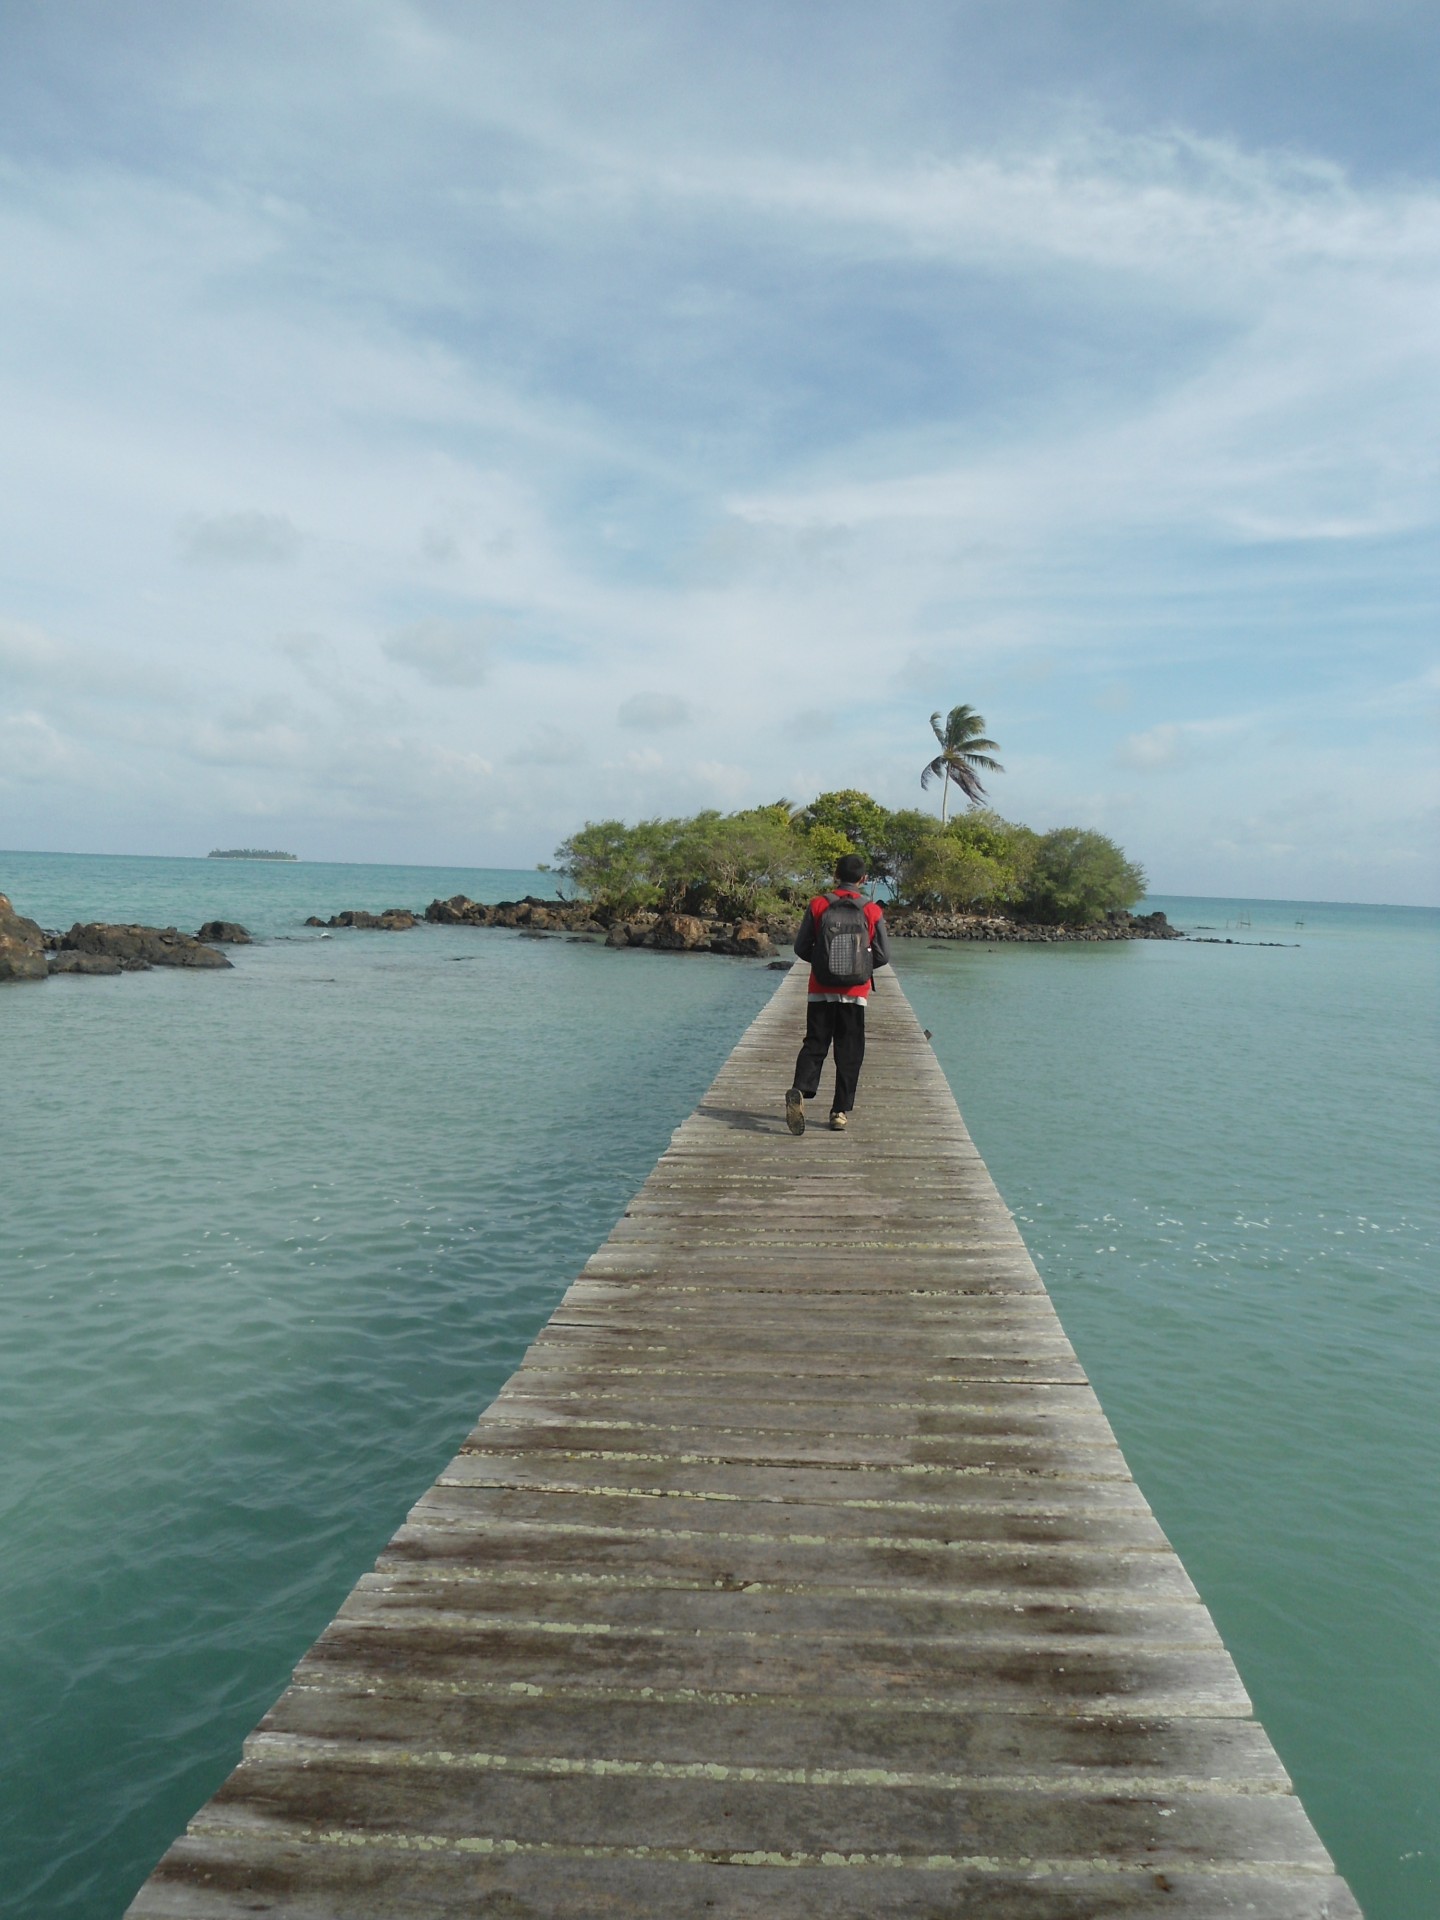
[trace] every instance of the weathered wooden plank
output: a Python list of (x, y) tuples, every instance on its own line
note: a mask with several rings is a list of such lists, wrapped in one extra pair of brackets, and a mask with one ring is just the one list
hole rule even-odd
[(893, 979), (876, 988), (862, 1106), (849, 1133), (789, 1136), (780, 1106), (798, 1038), (804, 979), (792, 974), (763, 1010), (509, 1381), (298, 1669), (229, 1781), (170, 1851), (131, 1909), (134, 1920), (225, 1920), (262, 1910), (306, 1920), (457, 1915), (676, 1916), (1049, 1920), (1262, 1914), (1269, 1920), (1341, 1920), (1358, 1912), (1307, 1822), (1204, 1607), (1138, 1490), (1016, 1230)]
[(1217, 1792), (1286, 1791), (1290, 1783), (1261, 1728), (1245, 1719), (1107, 1717), (966, 1711), (934, 1705), (921, 1712), (831, 1703), (805, 1696), (762, 1704), (503, 1695), (468, 1696), (392, 1688), (340, 1688), (333, 1673), (326, 1689), (292, 1686), (264, 1719), (253, 1739), (279, 1735), (424, 1749), (532, 1756), (574, 1755), (585, 1761), (667, 1762), (745, 1771), (884, 1772), (895, 1778), (930, 1779), (962, 1773), (970, 1779), (1033, 1777), (1082, 1785), (1095, 1794), (1145, 1782), (1149, 1791), (1207, 1787)]
[(858, 1436), (853, 1432), (811, 1434), (737, 1431), (733, 1426), (630, 1425), (598, 1424), (553, 1415), (549, 1420), (482, 1421), (462, 1446), (464, 1455), (521, 1451), (615, 1457), (664, 1457), (717, 1464), (800, 1466), (842, 1465), (857, 1470), (884, 1468), (921, 1473), (929, 1469), (1010, 1469), (1077, 1473), (1128, 1479), (1124, 1460), (1113, 1440), (1098, 1430), (1088, 1437), (970, 1435), (924, 1440), (907, 1435)]
[[(773, 1291), (748, 1295), (696, 1288), (684, 1294), (649, 1288), (606, 1288), (607, 1297), (598, 1297), (593, 1281), (571, 1287), (551, 1316), (551, 1327), (586, 1328), (685, 1337), (711, 1346), (724, 1342), (745, 1347), (750, 1329), (810, 1334), (822, 1341), (835, 1334), (844, 1339), (846, 1325), (865, 1313), (873, 1314), (895, 1295), (818, 1294), (799, 1299)], [(904, 1295), (907, 1319), (916, 1335), (962, 1340), (979, 1331), (1007, 1329), (1031, 1339), (1044, 1334), (1064, 1339), (1057, 1316), (1045, 1294), (970, 1294), (946, 1297), (910, 1290)], [(737, 1332), (737, 1321), (748, 1331)]]
[[(985, 1374), (923, 1376), (913, 1373), (867, 1377), (864, 1393), (837, 1387), (834, 1372), (776, 1374), (775, 1369), (757, 1369), (748, 1380), (734, 1369), (706, 1380), (682, 1369), (607, 1367), (600, 1362), (590, 1367), (522, 1366), (509, 1385), (528, 1395), (594, 1394), (597, 1408), (608, 1398), (644, 1396), (658, 1408), (673, 1408), (678, 1402), (701, 1407), (750, 1404), (770, 1390), (790, 1420), (803, 1417), (796, 1409), (824, 1409), (839, 1422), (848, 1408), (914, 1413), (916, 1420), (998, 1404), (994, 1397), (1011, 1394), (1084, 1396), (1088, 1404), (1096, 1404), (1084, 1376), (1059, 1380), (1021, 1376), (1000, 1364)], [(857, 1382), (857, 1370), (845, 1369), (844, 1379)]]
[(934, 1517), (938, 1525), (948, 1525), (954, 1512), (972, 1507), (979, 1488), (989, 1502), (997, 1493), (1012, 1508), (1029, 1509), (1032, 1504), (1057, 1505), (1078, 1482), (1090, 1511), (1139, 1516), (1154, 1524), (1133, 1481), (1096, 1471), (1088, 1458), (1072, 1467), (1023, 1470), (993, 1468), (904, 1470), (856, 1463), (842, 1467), (711, 1461), (692, 1457), (657, 1454), (646, 1456), (466, 1451), (457, 1456), (444, 1471), (439, 1483), (449, 1487), (521, 1488), (718, 1501), (731, 1505), (784, 1504), (787, 1508), (835, 1504), (852, 1509)]
[(1216, 1870), (1199, 1863), (1125, 1870), (1095, 1864), (1036, 1861), (924, 1862), (916, 1868), (839, 1857), (816, 1864), (722, 1859), (507, 1846), (482, 1835), (448, 1849), (401, 1844), (381, 1836), (223, 1832), (212, 1827), (202, 1836), (183, 1836), (129, 1910), (132, 1920), (240, 1920), (266, 1908), (291, 1920), (334, 1920), (342, 1914), (373, 1920), (468, 1920), (485, 1913), (532, 1920), (596, 1920), (603, 1915), (706, 1916), (717, 1920), (977, 1920), (1154, 1920), (1159, 1913), (1195, 1920), (1357, 1920), (1359, 1912), (1343, 1883), (1331, 1875)]
[(928, 1387), (953, 1387), (972, 1381), (1034, 1380), (1059, 1384), (1087, 1384), (1083, 1370), (1061, 1343), (1051, 1341), (1038, 1353), (1019, 1343), (975, 1337), (973, 1352), (931, 1355), (918, 1345), (909, 1352), (836, 1350), (794, 1352), (777, 1341), (773, 1352), (706, 1352), (698, 1358), (687, 1345), (667, 1349), (656, 1344), (626, 1349), (623, 1342), (565, 1339), (559, 1329), (524, 1362), (526, 1375), (537, 1379), (604, 1372), (612, 1378), (661, 1377), (682, 1373), (701, 1382), (733, 1381), (739, 1386), (758, 1384), (780, 1372), (788, 1387), (837, 1395), (878, 1389), (894, 1397), (917, 1395)]
[(455, 1842), (481, 1831), (523, 1844), (620, 1850), (643, 1848), (740, 1860), (752, 1854), (799, 1855), (817, 1863), (827, 1854), (965, 1860), (1038, 1858), (1079, 1864), (1099, 1857), (1122, 1867), (1176, 1868), (1213, 1855), (1218, 1841), (1232, 1863), (1324, 1874), (1331, 1865), (1294, 1797), (1286, 1794), (1145, 1793), (1094, 1795), (1038, 1783), (975, 1789), (956, 1774), (937, 1787), (756, 1782), (725, 1775), (699, 1780), (654, 1773), (573, 1774), (522, 1763), (524, 1771), (466, 1764), (466, 1756), (418, 1756), (387, 1766), (335, 1758), (283, 1759), (275, 1755), (242, 1763), (193, 1827), (201, 1835), (210, 1823), (223, 1832), (272, 1830), (380, 1833)]
[[(706, 1585), (782, 1583), (857, 1589), (998, 1592), (1015, 1606), (1041, 1595), (1190, 1595), (1194, 1590), (1176, 1558), (1153, 1545), (1123, 1546), (1112, 1541), (1036, 1540), (1041, 1522), (1005, 1523), (1027, 1535), (1023, 1540), (956, 1537), (952, 1526), (936, 1541), (874, 1528), (856, 1533), (782, 1531), (787, 1514), (767, 1530), (743, 1525), (700, 1527), (663, 1524), (663, 1517), (608, 1505), (609, 1526), (586, 1521), (596, 1503), (567, 1502), (568, 1520), (553, 1515), (558, 1502), (529, 1502), (529, 1519), (501, 1513), (502, 1502), (438, 1490), (422, 1504), (382, 1556), (381, 1569), (408, 1562), (442, 1567), (502, 1564), (583, 1579), (671, 1578), (679, 1571)], [(982, 1515), (970, 1516), (969, 1532), (980, 1533)]]
[(337, 1619), (368, 1624), (408, 1623), (424, 1615), (464, 1625), (511, 1620), (557, 1628), (744, 1634), (793, 1637), (902, 1635), (915, 1640), (1066, 1640), (1098, 1646), (1131, 1641), (1173, 1648), (1192, 1644), (1212, 1649), (1222, 1644), (1207, 1611), (1198, 1599), (1156, 1599), (1138, 1607), (1091, 1595), (1077, 1601), (1030, 1597), (1024, 1606), (995, 1595), (847, 1592), (830, 1587), (712, 1586), (654, 1581), (635, 1586), (518, 1579), (506, 1569), (459, 1570), (444, 1580), (428, 1567), (390, 1567), (362, 1578), (343, 1605)]
[(1182, 1711), (1245, 1712), (1249, 1706), (1229, 1656), (1221, 1645), (1153, 1644), (1138, 1634), (1116, 1647), (1080, 1636), (1065, 1640), (1040, 1632), (1024, 1640), (1011, 1632), (929, 1637), (835, 1632), (798, 1639), (789, 1634), (657, 1626), (575, 1627), (573, 1623), (485, 1618), (458, 1610), (408, 1609), (386, 1596), (353, 1594), (296, 1671), (308, 1674), (330, 1662), (387, 1670), (399, 1662), (420, 1677), (453, 1680), (483, 1669), (487, 1685), (505, 1681), (563, 1690), (568, 1686), (774, 1694), (821, 1683), (831, 1698), (907, 1698), (1032, 1709), (1042, 1701), (1094, 1713), (1125, 1703), (1156, 1713)]
[(1055, 1434), (1114, 1437), (1091, 1388), (1008, 1382), (966, 1383), (963, 1401), (850, 1400), (823, 1402), (791, 1396), (781, 1383), (770, 1395), (682, 1396), (681, 1403), (624, 1385), (579, 1389), (542, 1384), (518, 1373), (483, 1414), (473, 1433), (479, 1436), (491, 1422), (584, 1418), (595, 1424), (678, 1430), (700, 1423), (723, 1422), (723, 1430), (739, 1432), (749, 1429), (803, 1435), (902, 1438), (919, 1445), (931, 1439), (986, 1437), (1020, 1439)]

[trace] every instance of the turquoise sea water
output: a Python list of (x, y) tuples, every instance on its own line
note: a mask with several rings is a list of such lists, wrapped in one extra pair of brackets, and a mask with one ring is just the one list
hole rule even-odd
[[(224, 974), (152, 973), (0, 990), (0, 1542), (1, 1912), (63, 1920), (113, 1920), (162, 1849), (236, 1761), (240, 1740), (503, 1378), (778, 978), (756, 963), (635, 953), (463, 928), (316, 936), (305, 914), (549, 891), (540, 875), (0, 854), (0, 889), (44, 925), (121, 916), (191, 927), (223, 915), (267, 936)], [(1174, 920), (1238, 942), (993, 949), (898, 943), (901, 976), (1150, 1498), (1204, 1592), (1307, 1805), (1372, 1920), (1429, 1920), (1440, 1908), (1440, 1691), (1433, 1598), (1440, 1580), (1436, 1450), (1436, 994), (1440, 915), (1415, 910), (1161, 899)]]

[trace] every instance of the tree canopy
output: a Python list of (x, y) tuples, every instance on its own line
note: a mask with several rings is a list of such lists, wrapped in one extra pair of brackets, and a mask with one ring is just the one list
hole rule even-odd
[(617, 916), (648, 909), (737, 918), (789, 910), (828, 885), (839, 856), (857, 851), (899, 905), (951, 912), (992, 911), (1044, 924), (1088, 924), (1136, 903), (1145, 891), (1145, 873), (1112, 841), (1096, 831), (1067, 826), (1042, 835), (980, 807), (943, 822), (917, 809), (889, 811), (861, 790), (845, 789), (819, 795), (804, 808), (782, 803), (725, 814), (713, 809), (687, 818), (589, 822), (557, 848), (555, 869), (578, 893)]

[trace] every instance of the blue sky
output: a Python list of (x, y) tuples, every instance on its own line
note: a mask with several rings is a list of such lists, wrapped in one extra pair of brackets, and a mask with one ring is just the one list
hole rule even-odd
[(1031, 825), (1088, 824), (1115, 835), (1164, 891), (1436, 903), (1437, 529), (1440, 525), (1440, 22), (1429, 0), (1071, 0), (1071, 4), (448, 4), (10, 3), (0, 10), (0, 405), (5, 423), (0, 558), (0, 844), (87, 851), (203, 852), (214, 844), (281, 844), (310, 857), (529, 865), (583, 818), (728, 807), (858, 784), (892, 805), (918, 804), (932, 709), (975, 704), (1003, 747), (995, 804)]

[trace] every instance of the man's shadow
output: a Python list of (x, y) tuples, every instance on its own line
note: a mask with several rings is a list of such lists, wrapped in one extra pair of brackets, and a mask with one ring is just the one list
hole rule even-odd
[(783, 1115), (760, 1115), (749, 1110), (715, 1106), (702, 1103), (696, 1110), (696, 1117), (717, 1121), (728, 1130), (768, 1134), (788, 1132)]

